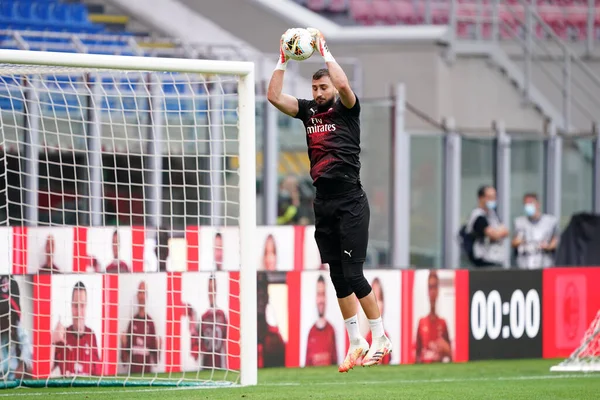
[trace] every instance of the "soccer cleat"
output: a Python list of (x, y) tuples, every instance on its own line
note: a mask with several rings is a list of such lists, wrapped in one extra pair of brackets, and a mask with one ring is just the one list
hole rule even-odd
[(338, 370), (342, 373), (347, 372), (352, 369), (356, 365), (360, 358), (364, 356), (367, 352), (369, 348), (368, 342), (363, 338), (355, 342), (351, 342), (346, 356), (342, 364), (340, 365)]
[(362, 366), (370, 366), (379, 364), (386, 355), (392, 351), (392, 345), (390, 340), (385, 335), (378, 338), (374, 338), (367, 354), (362, 361)]

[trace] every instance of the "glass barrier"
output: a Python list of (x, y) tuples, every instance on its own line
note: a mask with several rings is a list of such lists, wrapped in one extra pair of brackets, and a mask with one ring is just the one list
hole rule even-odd
[(391, 103), (384, 101), (362, 101), (361, 106), (361, 161), (362, 165), (361, 172), (361, 180), (370, 203), (371, 215), (369, 261), (369, 265), (386, 264), (389, 249), (390, 216), (389, 218), (391, 171), (391, 152), (390, 148), (392, 127)]
[(560, 226), (563, 230), (568, 224), (573, 214), (584, 212), (592, 212), (593, 208), (593, 139), (565, 139), (563, 141), (562, 177), (561, 208), (561, 215)]
[(444, 140), (442, 134), (434, 136), (415, 135), (411, 135), (411, 161), (410, 166), (411, 170), (410, 203), (410, 241), (411, 265), (417, 267), (441, 267), (443, 246), (443, 180)]
[(483, 185), (494, 185), (494, 166), (496, 147), (494, 138), (463, 138), (462, 143), (461, 187), (461, 222), (466, 223), (472, 211), (477, 205), (477, 193), (479, 188)]
[(544, 194), (545, 186), (544, 182), (545, 176), (544, 170), (545, 164), (545, 156), (544, 141), (539, 139), (520, 139), (516, 136), (512, 136), (511, 149), (511, 187), (510, 210), (510, 221), (507, 226), (510, 230), (514, 225), (514, 221), (516, 217), (524, 215), (523, 204), (523, 196), (527, 193), (536, 193), (543, 207)]

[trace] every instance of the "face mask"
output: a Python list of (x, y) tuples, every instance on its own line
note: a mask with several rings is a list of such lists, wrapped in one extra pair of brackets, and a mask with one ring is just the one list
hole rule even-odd
[(284, 199), (288, 199), (291, 198), (291, 195), (288, 190), (282, 189), (279, 192), (279, 197)]
[(527, 216), (530, 217), (534, 216), (536, 212), (536, 208), (534, 204), (530, 203), (526, 203), (524, 206), (524, 211)]
[(489, 210), (495, 210), (496, 206), (496, 201), (491, 200), (486, 202), (486, 208)]

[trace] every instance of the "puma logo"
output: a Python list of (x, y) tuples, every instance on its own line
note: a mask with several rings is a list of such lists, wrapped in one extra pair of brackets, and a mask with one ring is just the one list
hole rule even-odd
[(309, 109), (313, 116), (315, 115), (316, 111), (314, 108), (311, 108)]
[(351, 254), (353, 250), (347, 251), (348, 250), (344, 250), (344, 253), (348, 255), (349, 258), (353, 257), (352, 256)]

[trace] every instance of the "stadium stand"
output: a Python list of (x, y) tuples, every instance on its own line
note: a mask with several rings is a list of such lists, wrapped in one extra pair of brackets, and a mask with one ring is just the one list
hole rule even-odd
[[(437, 1), (427, 2), (404, 0), (294, 0), (310, 9), (343, 24), (378, 25), (393, 25), (397, 24), (414, 25), (426, 24), (443, 25), (447, 24), (449, 20), (451, 1)], [(587, 36), (587, 28), (588, 8), (587, 1), (577, 0), (567, 0), (551, 1), (541, 0), (536, 2), (537, 11), (545, 22), (552, 27), (559, 37), (566, 40), (585, 40)], [(465, 18), (480, 12), (479, 7), (485, 12), (491, 14), (492, 2), (482, 2), (481, 6), (477, 1), (459, 0), (457, 4), (457, 16)], [(499, 14), (503, 22), (509, 24), (514, 23), (515, 14), (522, 16), (525, 12), (522, 5), (513, 0), (509, 8), (502, 2), (499, 6)], [(600, 5), (596, 5), (596, 11), (594, 19), (594, 40), (600, 39)], [(473, 36), (473, 23), (466, 23), (458, 29), (462, 38)], [(491, 34), (489, 27), (484, 27), (484, 37)], [(516, 32), (501, 32), (505, 38)], [(537, 32), (540, 38), (544, 33), (539, 28)]]
[(117, 33), (108, 31), (102, 23), (91, 22), (87, 5), (82, 3), (70, 3), (53, 0), (22, 0), (18, 1), (6, 0), (0, 3), (0, 47), (7, 49), (22, 49), (44, 51), (77, 52), (86, 52), (100, 54), (140, 55), (140, 51), (132, 43), (130, 39), (132, 34), (124, 30)]
[[(6, 49), (71, 52), (104, 54), (151, 56), (185, 56), (184, 51), (175, 40), (163, 39), (155, 40), (147, 34), (135, 34), (125, 30), (128, 16), (115, 16), (103, 14), (103, 6), (91, 6), (98, 12), (90, 15), (87, 4), (52, 0), (3, 0), (0, 4), (0, 47)], [(207, 101), (207, 88), (201, 85), (191, 88), (179, 81), (175, 75), (166, 79), (163, 86), (167, 112), (190, 112), (193, 100), (182, 101), (171, 94), (191, 91), (200, 96), (194, 106), (199, 113), (205, 113), (208, 108)], [(126, 101), (134, 101), (134, 93), (144, 89), (139, 82), (124, 78), (120, 85), (116, 86), (110, 81), (105, 82), (104, 110), (109, 111), (122, 109), (126, 114), (130, 108)], [(67, 112), (70, 105), (76, 107), (79, 101), (76, 90), (82, 78), (63, 76), (56, 79), (55, 85), (63, 89), (71, 89), (73, 95), (59, 96), (52, 99), (52, 110), (47, 110), (56, 113)], [(23, 107), (16, 84), (8, 79), (0, 79), (0, 92), (10, 92), (12, 96), (0, 95), (0, 108), (7, 110), (17, 110)], [(116, 93), (127, 94), (123, 99), (112, 94)]]
[(78, 2), (68, 2), (56, 0), (2, 0), (0, 4), (0, 48), (12, 49), (126, 55), (201, 58), (231, 58), (232, 53), (239, 57), (239, 52), (194, 44), (184, 47), (179, 39), (158, 37), (146, 31), (132, 31), (128, 29), (130, 18), (126, 15), (116, 15), (105, 12), (106, 4), (89, 4)]

